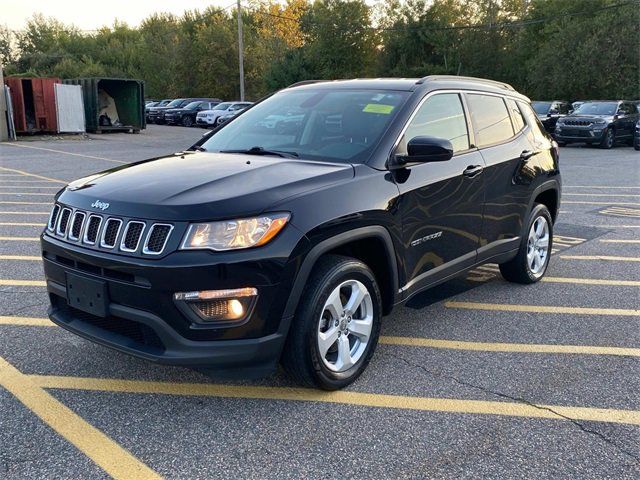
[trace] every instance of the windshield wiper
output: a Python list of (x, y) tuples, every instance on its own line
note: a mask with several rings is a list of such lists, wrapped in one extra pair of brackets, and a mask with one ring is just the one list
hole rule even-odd
[(262, 147), (256, 146), (249, 149), (223, 150), (220, 151), (220, 153), (239, 153), (253, 155), (274, 155), (279, 156), (285, 158), (297, 158), (299, 157), (298, 153), (294, 152), (277, 150), (271, 150), (265, 149)]

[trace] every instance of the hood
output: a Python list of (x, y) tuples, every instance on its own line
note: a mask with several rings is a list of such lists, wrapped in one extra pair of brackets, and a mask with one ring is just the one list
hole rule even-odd
[(613, 121), (613, 116), (609, 115), (589, 115), (571, 114), (559, 119), (559, 123), (569, 123), (577, 122), (578, 124), (597, 123), (602, 123), (603, 118), (607, 122)]
[(165, 110), (165, 114), (172, 114), (189, 112), (190, 110), (182, 108), (170, 108), (172, 109), (167, 109)]
[[(187, 152), (116, 168), (73, 182), (59, 195), (58, 200), (68, 205), (102, 213), (158, 220), (179, 221), (216, 220), (255, 215), (268, 210), (270, 206), (287, 198), (353, 178), (354, 172), (352, 165), (287, 159), (278, 157), (200, 152)], [(95, 203), (109, 206), (103, 211), (91, 206)]]

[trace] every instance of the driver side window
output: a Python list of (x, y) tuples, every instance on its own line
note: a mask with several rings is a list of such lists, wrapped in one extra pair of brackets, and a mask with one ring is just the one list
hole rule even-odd
[(454, 93), (437, 94), (430, 97), (421, 105), (408, 126), (396, 149), (396, 154), (407, 155), (407, 143), (416, 136), (430, 136), (449, 140), (452, 144), (455, 152), (463, 151), (469, 149), (469, 138), (463, 106), (459, 95)]

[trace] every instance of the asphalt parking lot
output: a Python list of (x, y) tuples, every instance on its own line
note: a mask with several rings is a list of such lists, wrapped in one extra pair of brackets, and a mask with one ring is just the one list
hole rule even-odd
[(152, 125), (139, 135), (99, 135), (84, 139), (31, 140), (0, 145), (0, 478), (7, 478), (415, 478), (640, 478), (640, 153), (624, 145), (608, 151), (576, 146), (561, 149), (564, 192), (551, 265), (545, 281), (532, 286), (507, 284), (491, 264), (415, 298), (384, 319), (380, 344), (371, 364), (359, 380), (345, 391), (330, 393), (297, 388), (282, 373), (260, 381), (220, 382), (189, 370), (154, 365), (103, 348), (60, 329), (46, 319), (47, 299), (40, 265), (38, 236), (47, 218), (53, 194), (68, 181), (101, 170), (186, 148), (201, 136), (202, 130)]

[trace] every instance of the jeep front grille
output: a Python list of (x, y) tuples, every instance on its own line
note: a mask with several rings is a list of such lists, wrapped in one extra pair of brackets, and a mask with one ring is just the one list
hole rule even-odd
[(151, 228), (147, 236), (143, 250), (143, 253), (147, 254), (158, 255), (163, 251), (170, 234), (174, 226), (167, 224), (154, 224)]
[(68, 237), (71, 240), (79, 240), (80, 236), (86, 215), (85, 213), (76, 210), (72, 217), (71, 228)]
[(143, 222), (135, 221), (130, 221), (125, 228), (122, 238), (120, 249), (124, 251), (133, 252), (137, 251), (140, 241), (145, 225)]
[(122, 220), (115, 218), (110, 218), (106, 221), (102, 236), (100, 246), (104, 248), (108, 248), (110, 249), (115, 247), (117, 238), (121, 228), (122, 224)]
[(47, 230), (53, 235), (69, 243), (74, 243), (93, 249), (115, 251), (146, 256), (158, 256), (164, 252), (174, 228), (173, 224), (163, 223), (105, 215), (55, 204), (51, 212), (47, 226)]

